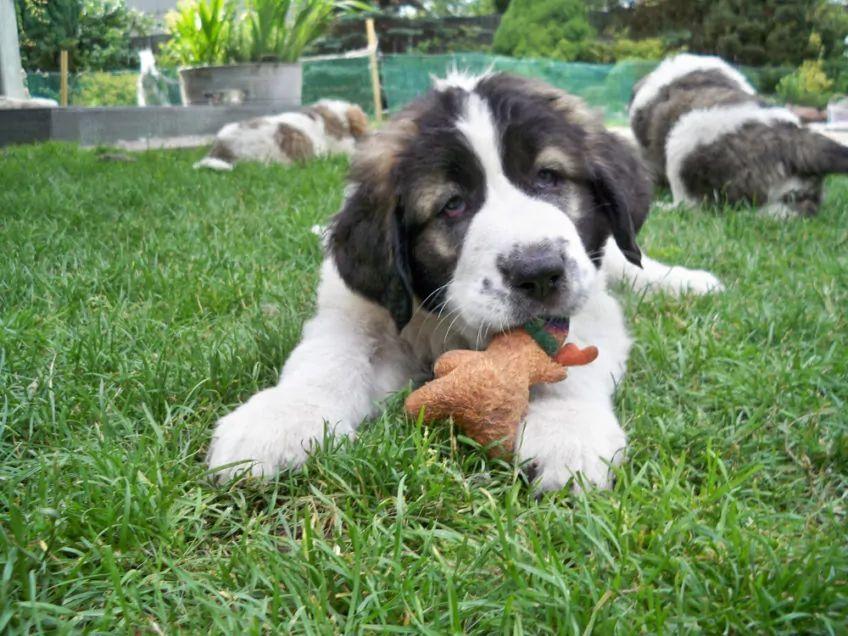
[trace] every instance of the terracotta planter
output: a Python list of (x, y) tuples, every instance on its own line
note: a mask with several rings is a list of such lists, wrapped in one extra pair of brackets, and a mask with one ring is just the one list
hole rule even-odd
[(300, 63), (280, 63), (264, 62), (231, 65), (183, 68), (179, 72), (183, 105), (230, 105), (239, 103), (261, 105), (278, 105), (282, 107), (296, 107), (301, 105), (302, 68)]

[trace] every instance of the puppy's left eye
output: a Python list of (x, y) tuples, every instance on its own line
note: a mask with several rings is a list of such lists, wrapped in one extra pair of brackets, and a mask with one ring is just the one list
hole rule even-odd
[(534, 183), (536, 187), (545, 190), (553, 189), (559, 186), (562, 180), (560, 175), (555, 171), (548, 169), (541, 169), (536, 172)]
[(463, 216), (466, 211), (467, 207), (466, 201), (461, 196), (452, 196), (444, 205), (441, 211), (443, 215), (451, 219), (455, 219)]

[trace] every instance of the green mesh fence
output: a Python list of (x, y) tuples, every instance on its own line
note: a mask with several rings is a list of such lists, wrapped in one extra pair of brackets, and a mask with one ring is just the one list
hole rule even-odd
[[(138, 72), (130, 70), (103, 72), (86, 72), (68, 75), (68, 105), (89, 107), (108, 106), (137, 106), (137, 92)], [(26, 76), (26, 86), (31, 96), (52, 99), (58, 102), (60, 98), (60, 74), (56, 72), (37, 72), (27, 71)], [(162, 69), (161, 72), (167, 79), (163, 82), (167, 104), (179, 105), (181, 101), (176, 69)]]
[[(368, 57), (325, 60), (308, 60), (303, 62), (303, 103), (310, 103), (322, 98), (340, 98), (359, 104), (373, 115), (373, 102)], [(69, 74), (69, 106), (125, 106), (137, 104), (137, 90), (138, 72), (128, 71), (97, 72)], [(27, 87), (31, 96), (60, 100), (60, 74), (56, 72), (28, 72), (26, 78)], [(178, 106), (181, 102), (177, 70), (165, 68), (159, 70), (167, 79), (167, 103)]]
[[(657, 62), (637, 61), (623, 61), (613, 65), (574, 63), (540, 59), (520, 59), (477, 53), (460, 53), (447, 55), (385, 55), (379, 62), (385, 100), (389, 111), (396, 111), (430, 88), (433, 76), (443, 76), (453, 68), (476, 73), (490, 69), (515, 73), (538, 78), (583, 98), (592, 106), (600, 109), (609, 124), (624, 124), (627, 120), (627, 107), (633, 85), (656, 66)], [(373, 115), (373, 101), (368, 57), (308, 60), (303, 63), (303, 103), (310, 103), (322, 98), (339, 98), (358, 104)], [(78, 73), (69, 77), (69, 104), (76, 106), (112, 106), (136, 104), (137, 72), (131, 71)], [(59, 73), (36, 73), (27, 74), (27, 83), (31, 96), (59, 99)], [(772, 92), (777, 81), (792, 69), (776, 68), (742, 68), (758, 90), (767, 94)], [(160, 69), (167, 80), (167, 102), (176, 105), (181, 103), (176, 69)]]
[(656, 66), (656, 62), (625, 61), (612, 65), (574, 63), (540, 59), (520, 59), (476, 53), (444, 55), (385, 55), (380, 63), (385, 95), (390, 109), (396, 110), (427, 90), (431, 83), (431, 75), (442, 76), (454, 68), (475, 73), (480, 73), (489, 69), (514, 73), (538, 78), (583, 98), (591, 105), (602, 110), (606, 119), (612, 123), (620, 123), (626, 120), (627, 107), (633, 84)]
[(302, 99), (304, 103), (310, 103), (323, 98), (334, 98), (343, 99), (360, 105), (369, 115), (373, 115), (373, 102), (369, 65), (369, 59), (365, 57), (354, 58), (304, 61), (303, 66), (303, 76)]

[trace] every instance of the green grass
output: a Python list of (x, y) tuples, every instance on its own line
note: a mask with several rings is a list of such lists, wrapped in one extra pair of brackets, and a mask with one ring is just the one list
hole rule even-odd
[(725, 215), (656, 211), (641, 240), (655, 258), (713, 269), (729, 287), (724, 295), (700, 298), (642, 297), (620, 290), (637, 341), (616, 402), (633, 446), (612, 492), (546, 494), (539, 502), (511, 466), (489, 461), (445, 430), (421, 428), (401, 417), (399, 395), (354, 444), (339, 442), (311, 457), (304, 471), (270, 483), (214, 488), (206, 480), (203, 458), (215, 419), (275, 379), (311, 310), (320, 249), (308, 227), (327, 218), (339, 205), (345, 163), (333, 160), (290, 170), (241, 165), (233, 174), (196, 173), (190, 169), (199, 152), (141, 154), (137, 163), (100, 163), (94, 153), (59, 145), (6, 149), (0, 156), (0, 631), (12, 631), (369, 633), (377, 631), (447, 633), (819, 632), (845, 634), (848, 609), (848, 416), (848, 213), (848, 180), (834, 180), (820, 217), (783, 224), (744, 210)]

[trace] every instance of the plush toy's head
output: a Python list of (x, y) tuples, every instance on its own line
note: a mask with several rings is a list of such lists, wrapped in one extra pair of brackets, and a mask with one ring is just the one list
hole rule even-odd
[(448, 352), (438, 359), (434, 368), (436, 378), (407, 397), (405, 408), (415, 418), (423, 411), (425, 422), (452, 418), (464, 433), (484, 446), (489, 446), (492, 454), (505, 455), (513, 453), (518, 427), (526, 413), (529, 401), (529, 389), (533, 384), (557, 382), (566, 378), (566, 366), (588, 364), (598, 356), (596, 347), (580, 348), (573, 344), (562, 345), (568, 334), (568, 320), (537, 320), (518, 329), (496, 335), (485, 351), (456, 350)]

